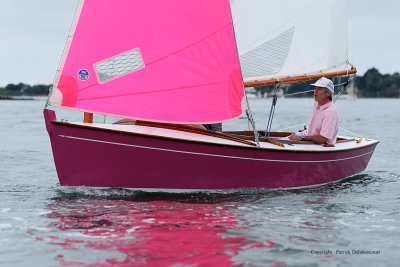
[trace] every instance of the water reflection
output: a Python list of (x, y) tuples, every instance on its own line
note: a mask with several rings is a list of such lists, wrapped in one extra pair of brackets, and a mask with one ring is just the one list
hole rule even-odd
[(310, 257), (310, 251), (319, 248), (329, 249), (342, 248), (351, 248), (349, 233), (356, 231), (366, 218), (365, 212), (373, 207), (364, 207), (359, 200), (357, 204), (354, 197), (358, 194), (363, 199), (374, 186), (377, 179), (374, 175), (361, 174), (341, 182), (312, 188), (288, 190), (244, 189), (240, 190), (188, 193), (148, 193), (140, 191), (117, 189), (61, 188), (47, 206), (49, 213), (45, 215), (47, 224), (43, 226), (44, 230), (37, 227), (28, 232), (38, 240), (50, 246), (55, 252), (58, 262), (64, 266), (270, 266), (292, 265), (307, 266), (317, 264), (322, 257)]
[[(53, 199), (48, 208), (52, 211), (46, 216), (54, 221), (49, 225), (52, 234), (35, 231), (30, 232), (38, 239), (59, 247), (58, 261), (65, 266), (243, 266), (234, 258), (243, 251), (248, 251), (256, 249), (269, 249), (276, 245), (273, 241), (257, 242), (245, 235), (240, 235), (238, 231), (245, 229), (247, 224), (234, 212), (238, 207), (230, 200), (240, 198), (244, 194), (176, 194), (131, 192), (134, 196), (123, 197), (115, 195), (115, 191), (111, 190), (109, 197), (83, 196), (79, 193), (61, 192), (59, 196)], [(277, 262), (273, 263), (269, 262), (260, 266), (280, 266), (284, 263)], [(125, 194), (124, 190), (118, 192)]]

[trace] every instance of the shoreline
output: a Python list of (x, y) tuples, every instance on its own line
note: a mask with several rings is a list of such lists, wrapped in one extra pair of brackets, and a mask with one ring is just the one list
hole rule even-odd
[(47, 96), (42, 96), (43, 95), (39, 96), (0, 96), (0, 101), (3, 100), (34, 100), (46, 100)]

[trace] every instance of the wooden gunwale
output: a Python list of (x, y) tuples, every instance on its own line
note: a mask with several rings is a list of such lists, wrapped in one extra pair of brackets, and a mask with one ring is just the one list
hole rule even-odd
[[(141, 121), (136, 121), (135, 125), (142, 126), (153, 127), (160, 128), (183, 131), (211, 136), (238, 142), (249, 145), (256, 146), (254, 138), (254, 132), (248, 130), (240, 131), (215, 132), (194, 127), (189, 125), (171, 124), (157, 123), (153, 122)], [(316, 144), (311, 141), (297, 141), (285, 140), (283, 144), (283, 142), (279, 142), (279, 140), (264, 139), (260, 138), (259, 141), (262, 142), (267, 142), (284, 148), (284, 143), (292, 144)], [(289, 136), (292, 132), (271, 132), (269, 137), (284, 137)], [(341, 143), (345, 142), (354, 141), (355, 139), (338, 138), (337, 143)], [(261, 131), (260, 133), (265, 135), (265, 132)]]

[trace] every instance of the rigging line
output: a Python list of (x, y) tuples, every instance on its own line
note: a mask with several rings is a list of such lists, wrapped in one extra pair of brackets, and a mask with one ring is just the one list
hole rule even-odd
[(274, 115), (276, 105), (277, 101), (277, 89), (279, 85), (278, 83), (276, 86), (275, 84), (274, 95), (272, 101), (272, 103), (270, 111), (267, 125), (266, 130), (266, 137), (269, 137), (272, 125), (272, 123)]
[(248, 100), (247, 96), (245, 93), (245, 98), (247, 106), (246, 110), (246, 114), (248, 119), (248, 123), (250, 123), (252, 127), (253, 132), (257, 147), (259, 148), (260, 146), (258, 133), (256, 129), (255, 122), (253, 118), (252, 114)]
[(283, 132), (285, 130), (299, 126), (301, 126), (302, 124), (302, 126), (306, 124), (306, 122), (302, 122), (304, 123), (301, 123), (287, 127), (276, 130), (276, 131), (281, 132)]
[(311, 92), (315, 91), (313, 90), (305, 90), (307, 91), (303, 91), (294, 93), (286, 94), (282, 95), (282, 98), (284, 96), (288, 96), (300, 94)]
[(346, 64), (348, 64), (351, 68), (352, 70), (354, 67), (348, 59), (346, 62)]
[[(314, 90), (314, 89), (311, 90), (309, 90), (298, 92), (286, 94), (284, 94), (281, 96), (278, 97), (283, 97), (295, 95), (306, 93), (315, 91)], [(349, 82), (348, 81), (346, 82), (333, 85), (336, 87), (344, 85), (348, 86), (347, 85)]]
[[(253, 118), (250, 106), (246, 92), (244, 85), (243, 84), (243, 89), (244, 95), (246, 102), (247, 107), (246, 108), (245, 112), (247, 117), (247, 122), (249, 130), (250, 128), (250, 124), (254, 134), (254, 139), (256, 143), (257, 148), (260, 148), (259, 137), (258, 132), (256, 129), (255, 122)], [(237, 58), (239, 59), (239, 64), (241, 70), (241, 65), (240, 58), (237, 45), (237, 41), (236, 43), (235, 41), (236, 47)], [(233, 31), (236, 41), (236, 33), (234, 28)], [(231, 10), (231, 19), (233, 22), (232, 12)], [(241, 71), (242, 79), (243, 81), (243, 74)]]
[(344, 85), (345, 85), (349, 82), (345, 82), (343, 83), (335, 84), (334, 86), (336, 87)]
[(351, 131), (339, 126), (340, 129), (344, 131), (352, 134), (361, 138), (364, 138), (364, 135), (358, 134), (354, 132)]
[(353, 75), (351, 76), (350, 76), (347, 82), (343, 83), (341, 90), (337, 93), (339, 94), (336, 94), (333, 100), (334, 104), (337, 101), (342, 93), (347, 87), (354, 78), (354, 75)]

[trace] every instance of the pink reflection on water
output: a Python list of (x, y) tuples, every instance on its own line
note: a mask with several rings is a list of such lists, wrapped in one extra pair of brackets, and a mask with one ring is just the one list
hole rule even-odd
[[(242, 266), (234, 261), (234, 257), (238, 255), (241, 251), (260, 248), (268, 249), (277, 245), (270, 241), (263, 243), (251, 240), (246, 236), (238, 236), (237, 232), (244, 228), (239, 223), (238, 219), (230, 210), (236, 209), (234, 205), (220, 204), (197, 204), (166, 201), (136, 202), (120, 200), (81, 199), (77, 201), (68, 201), (58, 200), (48, 217), (56, 220), (50, 227), (57, 229), (59, 234), (51, 235), (44, 238), (37, 236), (37, 240), (44, 240), (53, 245), (61, 246), (64, 251), (86, 251), (85, 255), (96, 252), (96, 258), (72, 259), (68, 253), (62, 253), (58, 255), (58, 261), (65, 266), (99, 266), (103, 267), (114, 266)], [(267, 266), (280, 266), (284, 263), (275, 263)], [(102, 250), (108, 255), (101, 255)]]

